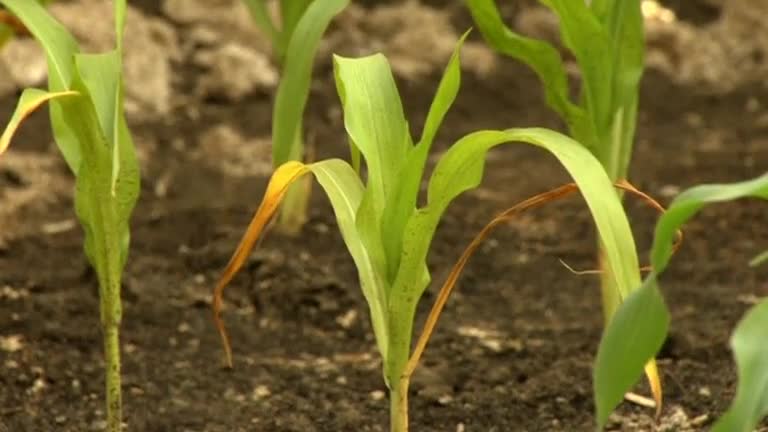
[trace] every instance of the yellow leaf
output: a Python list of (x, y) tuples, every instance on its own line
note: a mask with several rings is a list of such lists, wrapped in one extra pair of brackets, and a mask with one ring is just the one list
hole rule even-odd
[(0, 138), (0, 155), (2, 155), (8, 147), (13, 136), (22, 123), (30, 114), (47, 101), (61, 97), (77, 95), (79, 93), (72, 91), (65, 91), (53, 93), (37, 89), (32, 88), (25, 89), (9, 122)]
[(278, 167), (272, 175), (261, 203), (255, 213), (244, 235), (216, 285), (213, 298), (213, 309), (215, 322), (224, 346), (227, 365), (232, 367), (232, 359), (230, 343), (221, 315), (223, 291), (243, 265), (280, 205), (290, 185), (300, 178), (309, 171), (308, 166), (298, 161), (289, 161)]

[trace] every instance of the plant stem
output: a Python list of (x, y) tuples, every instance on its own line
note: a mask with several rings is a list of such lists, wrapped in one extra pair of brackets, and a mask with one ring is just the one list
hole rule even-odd
[(122, 428), (122, 411), (121, 378), (120, 347), (119, 338), (119, 324), (106, 322), (103, 327), (103, 332), (106, 367), (106, 392), (107, 414), (107, 431), (112, 432), (120, 432)]
[(311, 177), (307, 176), (298, 180), (290, 186), (283, 200), (280, 213), (278, 219), (278, 227), (279, 231), (285, 234), (293, 236), (298, 234), (307, 220), (307, 214), (309, 201), (311, 181)]
[[(278, 217), (278, 230), (285, 234), (293, 236), (298, 234), (307, 220), (307, 214), (311, 189), (311, 177), (307, 176), (298, 180), (290, 186), (283, 200), (280, 213)], [(289, 160), (294, 160), (301, 161), (305, 159), (305, 148), (303, 138), (303, 129), (300, 122), (297, 128), (296, 134), (292, 143)], [(279, 161), (275, 160), (275, 168), (288, 160)]]
[(410, 377), (405, 375), (399, 379), (397, 383), (393, 383), (393, 386), (390, 390), (390, 412), (391, 432), (407, 432), (409, 428), (408, 415), (408, 396)]
[(603, 312), (604, 316), (604, 323), (606, 327), (609, 324), (610, 320), (617, 309), (619, 305), (620, 301), (619, 291), (612, 271), (606, 257), (602, 243), (598, 242), (598, 260), (600, 272), (600, 276)]

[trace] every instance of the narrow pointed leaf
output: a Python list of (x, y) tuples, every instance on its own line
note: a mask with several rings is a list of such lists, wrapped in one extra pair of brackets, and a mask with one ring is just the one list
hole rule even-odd
[(127, 259), (129, 242), (128, 221), (138, 199), (140, 186), (139, 166), (131, 136), (126, 123), (123, 107), (123, 96), (121, 62), (120, 55), (116, 50), (101, 54), (80, 54), (76, 56), (77, 70), (81, 76), (83, 85), (87, 88), (98, 119), (98, 124), (106, 140), (107, 150), (110, 156), (110, 195), (114, 205), (114, 222), (120, 227), (122, 240), (121, 255), (121, 270)]
[(227, 363), (231, 366), (232, 362), (231, 351), (228, 338), (220, 313), (223, 302), (223, 291), (245, 262), (251, 251), (263, 234), (267, 225), (277, 210), (289, 187), (307, 173), (312, 173), (324, 189), (333, 207), (342, 236), (357, 266), (363, 293), (369, 305), (374, 329), (381, 353), (386, 356), (387, 329), (383, 295), (385, 288), (382, 281), (371, 264), (369, 255), (357, 232), (355, 220), (363, 195), (363, 186), (353, 169), (345, 162), (336, 158), (307, 165), (296, 161), (289, 161), (277, 168), (271, 178), (263, 198), (246, 232), (225, 269), (215, 288), (213, 305), (215, 320), (224, 344)]
[(410, 135), (403, 111), (401, 101), (387, 60), (381, 53), (367, 57), (351, 59), (334, 55), (334, 65), (337, 87), (344, 111), (344, 120), (346, 131), (364, 158), (368, 169), (368, 187), (373, 195), (374, 206), (378, 211), (384, 208), (386, 196), (391, 192), (396, 178), (410, 148)]
[(272, 129), (273, 137), (273, 165), (276, 167), (302, 154), (303, 150), (294, 148), (296, 142), (301, 142), (301, 121), (308, 98), (315, 55), (321, 39), (331, 20), (348, 5), (349, 0), (325, 0), (313, 2), (296, 25), (286, 49), (274, 107)]
[(299, 22), (309, 7), (314, 2), (321, 2), (324, 0), (280, 0), (281, 20), (281, 36), (283, 45), (287, 46)]
[[(45, 8), (38, 3), (27, 0), (0, 0), (0, 4), (4, 5), (16, 15), (24, 24), (43, 48), (46, 54), (48, 67), (48, 91), (55, 93), (72, 90), (71, 83), (74, 72), (74, 56), (80, 51), (77, 43), (70, 33), (57, 21), (51, 16)], [(80, 146), (76, 139), (77, 132), (71, 130), (70, 126), (63, 120), (62, 108), (58, 102), (52, 100), (49, 110), (56, 143), (59, 148), (71, 171), (76, 174), (79, 168), (81, 159)]]
[[(600, 430), (604, 427), (611, 413), (621, 402), (626, 394), (638, 381), (646, 367), (646, 373), (652, 385), (659, 382), (658, 371), (647, 362), (652, 361), (665, 339), (670, 321), (670, 316), (657, 286), (656, 277), (653, 273), (648, 277), (640, 288), (634, 292), (620, 305), (603, 334), (593, 370), (593, 388), (595, 400), (597, 424)], [(661, 395), (660, 390), (652, 388), (658, 409)], [(649, 366), (655, 369), (648, 371)]]
[(757, 305), (750, 309), (737, 327), (731, 339), (731, 347), (734, 353), (738, 369), (739, 380), (737, 394), (726, 414), (718, 420), (711, 432), (752, 432), (757, 427), (759, 422), (768, 415), (768, 346), (766, 342), (768, 329), (768, 300), (764, 300)]
[(358, 231), (370, 254), (377, 272), (386, 276), (395, 272), (387, 260), (382, 237), (382, 214), (389, 199), (395, 199), (396, 187), (400, 180), (400, 172), (413, 146), (397, 88), (387, 60), (382, 54), (355, 59), (351, 59), (335, 56), (334, 65), (337, 87), (344, 111), (344, 122), (347, 133), (365, 161), (367, 169), (367, 185), (357, 217)]
[[(630, 296), (619, 308), (605, 331), (601, 342), (595, 367), (595, 392), (598, 426), (603, 428), (611, 411), (620, 403), (623, 396), (637, 381), (642, 374), (645, 362), (653, 358), (660, 348), (667, 333), (669, 314), (657, 286), (657, 278), (666, 268), (672, 255), (675, 234), (682, 225), (706, 205), (746, 197), (768, 199), (768, 174), (753, 180), (734, 184), (704, 185), (689, 189), (678, 196), (657, 223), (651, 255), (652, 272), (637, 291)], [(745, 404), (758, 404), (755, 399), (744, 398), (731, 409), (738, 411)], [(764, 344), (764, 333), (761, 339), (752, 341), (757, 345)], [(767, 366), (758, 373), (768, 373)]]
[[(443, 155), (433, 173), (429, 185), (427, 206), (417, 211), (406, 224), (400, 268), (391, 291), (389, 302), (390, 320), (390, 350), (409, 348), (412, 322), (416, 304), (423, 291), (423, 286), (418, 283), (431, 241), (443, 212), (451, 201), (461, 193), (477, 186), (482, 180), (486, 152), (497, 145), (509, 142), (520, 142), (534, 145), (550, 152), (560, 161), (579, 187), (593, 215), (600, 238), (605, 246), (608, 264), (615, 276), (620, 298), (627, 296), (631, 290), (639, 285), (639, 266), (632, 234), (622, 206), (610, 180), (598, 161), (580, 144), (561, 134), (545, 129), (532, 128), (501, 131), (482, 131), (471, 134), (461, 139)], [(403, 370), (404, 364), (391, 364), (388, 369), (391, 380)]]
[(768, 261), (768, 251), (765, 251), (752, 259), (749, 264), (750, 266), (755, 267), (759, 266)]
[(123, 48), (123, 44), (125, 25), (127, 4), (127, 0), (114, 0), (114, 13), (115, 27), (116, 49), (118, 52), (122, 52)]
[(505, 25), (495, 4), (495, 0), (465, 0), (476, 24), (486, 40), (495, 50), (514, 58), (526, 64), (534, 70), (544, 85), (547, 103), (566, 121), (572, 129), (580, 129), (579, 123), (584, 121), (584, 112), (576, 105), (570, 99), (567, 79), (564, 66), (559, 53), (555, 48), (546, 42), (522, 36), (514, 32)]
[(271, 17), (267, 6), (267, 2), (263, 0), (243, 0), (250, 14), (256, 25), (262, 29), (273, 43), (274, 47), (280, 37), (280, 33), (278, 30)]
[(448, 64), (441, 80), (427, 116), (421, 138), (417, 146), (411, 149), (398, 177), (394, 191), (388, 198), (382, 218), (382, 239), (388, 265), (388, 277), (393, 280), (399, 267), (403, 230), (407, 221), (415, 210), (425, 168), (432, 143), (444, 118), (455, 99), (459, 89), (461, 80), (460, 61), (460, 51), (464, 41), (470, 32), (466, 32), (460, 39)]
[(613, 76), (614, 67), (612, 57), (611, 41), (608, 32), (601, 24), (585, 2), (568, 0), (549, 0), (542, 2), (558, 15), (563, 42), (578, 60), (582, 77), (583, 94), (585, 95), (586, 110), (590, 113), (590, 117), (596, 130), (601, 131), (608, 131), (613, 118), (612, 105), (612, 85), (605, 85), (605, 79)]

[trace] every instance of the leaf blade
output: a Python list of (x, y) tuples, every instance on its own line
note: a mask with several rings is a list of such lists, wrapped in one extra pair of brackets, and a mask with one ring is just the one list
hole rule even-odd
[(223, 302), (223, 292), (239, 270), (262, 235), (269, 221), (273, 217), (290, 186), (306, 174), (312, 172), (322, 186), (331, 202), (343, 238), (358, 269), (362, 289), (370, 308), (373, 327), (381, 354), (386, 357), (386, 346), (387, 336), (386, 323), (387, 317), (382, 302), (385, 289), (381, 284), (385, 283), (377, 274), (372, 264), (365, 244), (360, 240), (355, 219), (362, 199), (364, 187), (353, 169), (346, 162), (336, 159), (331, 159), (307, 165), (297, 161), (289, 161), (277, 168), (271, 177), (263, 198), (247, 229), (215, 287), (213, 304), (214, 318), (223, 343), (228, 365), (232, 365), (231, 349), (228, 336), (220, 315)]
[[(484, 160), (487, 151), (497, 145), (508, 142), (519, 142), (537, 146), (554, 154), (579, 186), (596, 223), (600, 237), (606, 246), (607, 258), (623, 297), (639, 284), (639, 265), (629, 224), (613, 185), (599, 163), (589, 151), (568, 137), (550, 130), (534, 128), (499, 131), (481, 131), (466, 136), (460, 140), (443, 155), (433, 173), (429, 185), (427, 206), (417, 211), (406, 225), (400, 269), (393, 285), (389, 301), (390, 325), (390, 352), (409, 349), (412, 324), (416, 303), (423, 292), (423, 287), (420, 281), (420, 271), (425, 262), (430, 243), (439, 222), (440, 217), (452, 199), (469, 189), (476, 187), (482, 179)], [(405, 365), (393, 362), (387, 369), (391, 379), (397, 377)], [(400, 355), (392, 355), (396, 360)]]
[[(755, 179), (738, 183), (696, 186), (678, 195), (657, 223), (651, 254), (652, 273), (648, 276), (639, 290), (631, 295), (624, 304), (620, 306), (606, 330), (600, 344), (598, 359), (595, 366), (596, 382), (600, 380), (595, 389), (598, 426), (603, 428), (610, 413), (620, 401), (624, 393), (635, 383), (642, 373), (642, 363), (652, 358), (660, 349), (667, 332), (669, 314), (658, 289), (657, 278), (667, 267), (672, 256), (675, 234), (682, 225), (706, 205), (746, 197), (768, 199), (768, 174)], [(633, 328), (636, 334), (633, 339), (615, 337), (623, 332), (616, 327)], [(640, 310), (651, 310), (657, 316), (661, 316), (662, 325), (654, 320), (649, 320)], [(628, 361), (627, 351), (635, 352), (635, 356)]]
[(71, 96), (77, 96), (79, 93), (72, 91), (52, 92), (31, 88), (23, 91), (16, 108), (4, 131), (0, 137), (0, 156), (4, 153), (9, 146), (12, 139), (18, 129), (26, 118), (34, 111), (45, 103), (54, 99)]
[(308, 99), (314, 58), (322, 36), (332, 19), (349, 4), (349, 0), (326, 0), (312, 2), (296, 25), (286, 49), (280, 82), (277, 92), (273, 112), (272, 132), (273, 136), (273, 165), (277, 167), (289, 160), (302, 158), (303, 149), (294, 149), (296, 141), (301, 142), (301, 119)]

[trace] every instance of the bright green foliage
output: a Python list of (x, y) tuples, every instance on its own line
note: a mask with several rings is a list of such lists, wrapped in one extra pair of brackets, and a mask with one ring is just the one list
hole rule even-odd
[(351, 140), (360, 151), (368, 169), (367, 183), (357, 214), (356, 225), (360, 239), (370, 258), (370, 267), (376, 275), (367, 279), (379, 281), (371, 297), (387, 301), (375, 309), (386, 310), (384, 317), (374, 317), (375, 328), (388, 337), (387, 348), (382, 348), (387, 378), (391, 384), (400, 374), (409, 352), (415, 307), (429, 280), (426, 260), (433, 235), (448, 204), (461, 193), (478, 186), (482, 178), (485, 154), (493, 146), (507, 142), (524, 142), (544, 148), (556, 156), (579, 185), (595, 217), (602, 239), (609, 244), (609, 262), (623, 291), (627, 293), (639, 282), (637, 258), (626, 218), (611, 184), (598, 162), (572, 140), (554, 132), (542, 129), (529, 129), (478, 132), (462, 138), (441, 158), (429, 181), (427, 205), (414, 211), (429, 149), (441, 121), (456, 95), (460, 79), (459, 59), (456, 53), (450, 63), (433, 102), (422, 139), (413, 145), (397, 91), (386, 59), (380, 55), (357, 59), (334, 58), (337, 84), (344, 109), (345, 125)]
[(750, 309), (735, 330), (730, 343), (737, 362), (739, 381), (737, 393), (729, 409), (718, 421), (713, 428), (712, 432), (753, 432), (760, 421), (768, 415), (768, 345), (766, 341), (768, 337), (768, 298), (760, 303)]
[[(305, 156), (302, 120), (309, 94), (314, 60), (321, 39), (332, 19), (349, 4), (349, 0), (283, 0), (279, 2), (281, 23), (279, 27), (274, 23), (264, 0), (244, 0), (256, 24), (270, 36), (274, 51), (281, 67), (280, 81), (275, 100), (272, 119), (273, 165), (276, 167), (290, 160), (302, 160)], [(304, 223), (309, 190), (308, 185), (296, 185), (286, 197), (280, 222), (283, 229), (289, 233), (297, 231)]]
[(0, 142), (8, 143), (20, 120), (45, 100), (50, 102), (51, 122), (57, 144), (76, 179), (75, 205), (77, 214), (85, 233), (84, 251), (98, 276), (100, 291), (100, 307), (107, 361), (107, 411), (110, 431), (120, 431), (121, 411), (118, 328), (121, 318), (120, 288), (121, 274), (127, 258), (129, 238), (129, 218), (139, 194), (139, 170), (134, 148), (123, 111), (122, 56), (122, 38), (126, 4), (124, 0), (115, 1), (116, 32), (118, 43), (116, 49), (102, 54), (81, 54), (74, 38), (37, 3), (24, 0), (0, 0), (6, 6), (18, 16), (43, 47), (47, 55), (49, 76), (49, 92), (33, 89), (26, 90), (9, 125)]
[(280, 52), (282, 66), (280, 82), (277, 92), (273, 114), (273, 164), (277, 166), (289, 160), (299, 160), (303, 157), (302, 134), (302, 118), (308, 98), (315, 55), (322, 36), (332, 19), (349, 4), (349, 0), (340, 0), (304, 1), (304, 9), (297, 9), (301, 1), (295, 0), (282, 2), (290, 6), (284, 6), (284, 29), (281, 34), (281, 39), (285, 41), (285, 50)]
[[(683, 192), (675, 199), (657, 224), (651, 256), (652, 271), (640, 288), (633, 293), (618, 310), (606, 332), (601, 344), (595, 369), (595, 390), (597, 397), (597, 410), (598, 424), (603, 427), (611, 410), (617, 406), (625, 392), (635, 383), (642, 373), (642, 366), (658, 352), (667, 334), (669, 315), (658, 288), (657, 277), (666, 269), (672, 254), (673, 239), (677, 230), (706, 205), (748, 197), (768, 200), (768, 174), (750, 181), (721, 185), (702, 185)], [(750, 432), (760, 419), (768, 413), (768, 346), (765, 342), (768, 336), (768, 307), (764, 302), (752, 310), (733, 335), (732, 344), (739, 368), (740, 385), (738, 394), (729, 411), (715, 427), (714, 432)]]
[[(261, 207), (228, 267), (219, 289), (229, 280), (263, 227), (267, 216), (289, 184), (307, 172), (313, 172), (331, 200), (344, 240), (357, 266), (362, 290), (369, 306), (378, 348), (383, 358), (385, 379), (392, 393), (393, 401), (407, 393), (407, 382), (411, 371), (405, 368), (410, 356), (414, 316), (417, 303), (431, 280), (426, 262), (431, 243), (444, 211), (455, 197), (481, 184), (487, 151), (499, 144), (514, 142), (531, 144), (551, 153), (560, 161), (579, 187), (593, 215), (617, 285), (626, 293), (640, 282), (634, 242), (626, 216), (611, 181), (596, 158), (587, 150), (572, 139), (553, 131), (535, 128), (476, 132), (463, 137), (441, 157), (429, 180), (426, 204), (420, 207), (417, 201), (431, 145), (444, 116), (456, 97), (461, 82), (458, 47), (445, 72), (429, 111), (422, 136), (415, 145), (412, 140), (392, 73), (385, 56), (377, 55), (356, 59), (334, 57), (337, 88), (343, 106), (345, 126), (352, 144), (358, 151), (368, 171), (365, 182), (358, 177), (358, 171), (344, 161), (331, 160), (305, 165), (295, 162), (283, 164), (273, 176)], [(393, 404), (393, 431), (404, 431), (408, 424), (403, 405)]]
[[(6, 43), (14, 36), (15, 32), (11, 27), (6, 24), (0, 23), (0, 49)], [(54, 0), (37, 0), (37, 2), (44, 6), (52, 2)]]
[[(613, 182), (626, 179), (635, 133), (639, 87), (644, 65), (644, 36), (641, 0), (539, 0), (559, 18), (561, 41), (575, 58), (580, 70), (580, 94), (577, 101), (572, 100), (564, 62), (558, 50), (547, 42), (523, 36), (505, 26), (494, 0), (465, 0), (474, 20), (487, 42), (495, 49), (526, 64), (534, 70), (544, 86), (547, 103), (565, 122), (572, 137), (592, 152)], [(628, 296), (630, 291), (614, 284), (610, 268), (604, 268), (600, 278), (605, 322), (609, 323), (618, 307)], [(638, 331), (625, 322), (614, 325), (615, 334), (606, 333), (604, 337), (622, 340)], [(623, 395), (595, 393), (598, 409), (606, 405), (605, 400), (612, 400)], [(653, 372), (648, 375), (653, 387), (659, 385), (657, 373)], [(621, 376), (611, 376), (605, 378), (619, 387), (625, 387), (617, 381)], [(604, 245), (599, 243), (600, 257), (605, 256)], [(663, 326), (665, 317), (660, 316), (655, 324)], [(604, 385), (595, 385), (596, 392), (604, 392)], [(660, 403), (661, 393), (660, 386), (654, 396)], [(621, 365), (633, 368), (637, 366), (631, 361)]]
[(612, 179), (616, 180), (626, 177), (635, 130), (639, 83), (643, 69), (644, 46), (643, 23), (640, 0), (596, 0), (591, 2), (566, 0), (540, 0), (542, 4), (554, 12), (560, 20), (561, 37), (564, 44), (573, 54), (579, 64), (581, 73), (581, 93), (578, 103), (571, 100), (566, 72), (558, 50), (546, 42), (522, 36), (505, 26), (493, 0), (466, 0), (475, 22), (490, 45), (500, 52), (524, 62), (536, 72), (545, 87), (547, 102), (565, 121), (573, 138), (590, 149), (601, 162)]

